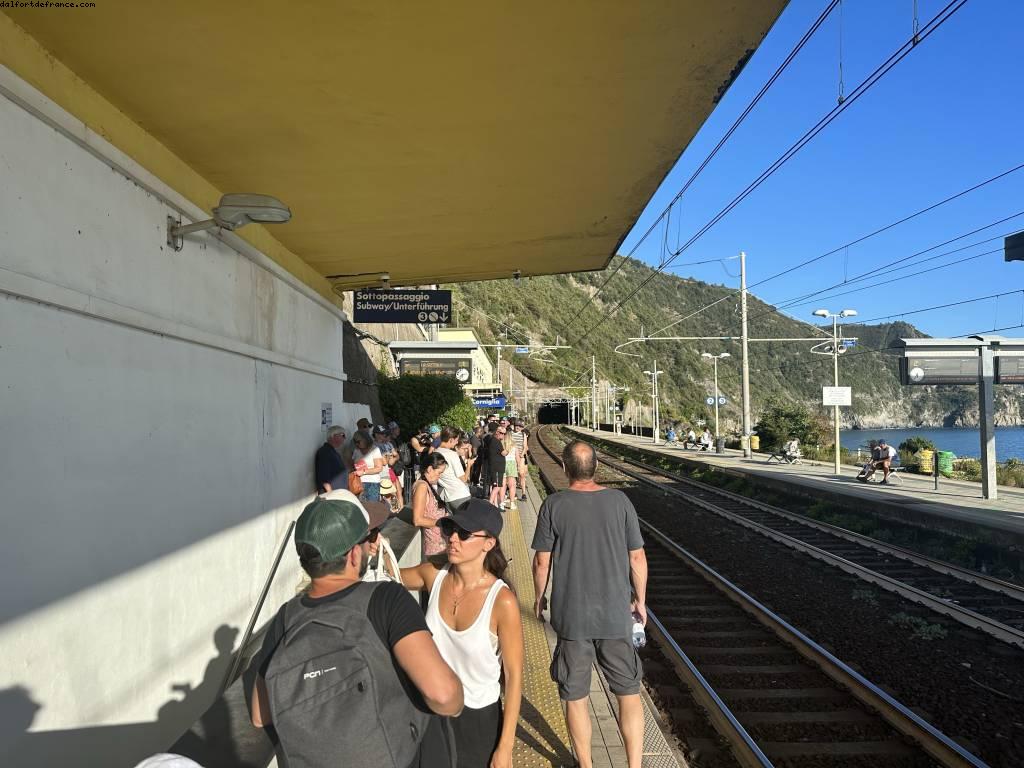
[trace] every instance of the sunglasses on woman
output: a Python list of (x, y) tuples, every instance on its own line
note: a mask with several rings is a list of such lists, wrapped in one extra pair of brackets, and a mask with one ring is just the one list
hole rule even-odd
[(472, 538), (487, 538), (489, 534), (483, 533), (478, 533), (470, 532), (458, 525), (447, 521), (442, 521), (437, 524), (443, 536), (450, 539), (453, 535), (457, 535), (460, 540), (467, 541)]

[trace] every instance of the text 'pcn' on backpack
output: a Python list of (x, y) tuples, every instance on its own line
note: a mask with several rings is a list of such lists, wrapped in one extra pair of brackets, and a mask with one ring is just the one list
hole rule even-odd
[(292, 599), (282, 607), (285, 632), (268, 665), (265, 678), (272, 718), (288, 768), (406, 768), (413, 760), (431, 716), (412, 705), (393, 665), (390, 649), (381, 640), (367, 616), (367, 607), (377, 583), (360, 583), (344, 601), (327, 602), (312, 608), (302, 605), (301, 596)]

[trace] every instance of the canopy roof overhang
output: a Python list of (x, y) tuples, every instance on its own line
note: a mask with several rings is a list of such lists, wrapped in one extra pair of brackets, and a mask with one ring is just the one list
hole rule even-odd
[[(374, 285), (385, 271), (394, 286), (600, 269), (606, 265), (651, 196), (786, 4), (784, 0), (666, 0), (627, 4), (616, 0), (498, 6), (461, 0), (447, 3), (238, 2), (183, 0), (160, 6), (134, 0), (102, 0), (95, 9), (4, 11), (58, 62), (219, 192), (257, 192), (275, 195), (292, 207), (293, 220), (255, 236), (252, 225), (239, 233), (258, 245), (274, 239), (299, 265), (307, 283), (328, 276), (340, 289)], [(0, 44), (0, 61), (70, 111), (76, 105), (40, 65), (34, 73), (19, 54)], [(77, 116), (116, 143), (94, 111)], [(146, 167), (149, 153), (119, 146)], [(204, 193), (196, 203), (207, 209), (217, 201)]]

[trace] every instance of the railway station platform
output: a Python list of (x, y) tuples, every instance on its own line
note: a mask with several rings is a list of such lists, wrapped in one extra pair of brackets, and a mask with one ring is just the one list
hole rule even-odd
[(837, 497), (849, 504), (868, 506), (875, 512), (904, 522), (959, 534), (975, 535), (980, 530), (988, 530), (993, 538), (1024, 545), (1024, 490), (999, 486), (999, 499), (987, 500), (981, 497), (980, 484), (941, 478), (935, 490), (933, 478), (901, 472), (897, 483), (887, 485), (858, 483), (855, 479), (858, 469), (852, 466), (841, 466), (841, 477), (834, 476), (832, 463), (804, 460), (797, 464), (768, 463), (770, 454), (754, 452), (751, 458), (745, 458), (741, 451), (729, 449), (719, 454), (653, 443), (651, 438), (568, 427), (585, 439), (598, 439), (654, 454), (662, 454), (697, 465), (704, 464), (794, 492), (822, 498)]

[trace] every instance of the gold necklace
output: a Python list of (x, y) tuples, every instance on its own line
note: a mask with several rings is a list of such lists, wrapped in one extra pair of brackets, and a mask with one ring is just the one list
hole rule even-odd
[(486, 578), (486, 575), (482, 575), (472, 587), (464, 588), (462, 593), (458, 595), (455, 595), (454, 590), (454, 584), (453, 582), (452, 600), (453, 598), (452, 614), (453, 618), (456, 614), (459, 606), (463, 599), (471, 592), (478, 588)]

